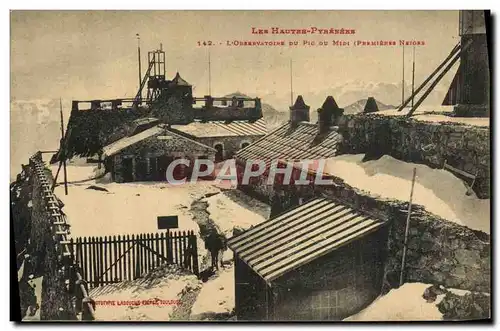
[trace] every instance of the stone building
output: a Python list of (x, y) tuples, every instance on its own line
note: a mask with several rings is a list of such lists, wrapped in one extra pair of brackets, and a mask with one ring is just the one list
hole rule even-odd
[(113, 180), (117, 182), (146, 181), (161, 181), (166, 179), (166, 171), (168, 166), (173, 160), (181, 158), (185, 159), (189, 159), (191, 163), (190, 167), (179, 165), (175, 168), (174, 179), (182, 179), (189, 175), (195, 159), (209, 159), (213, 161), (216, 153), (215, 149), (200, 143), (189, 138), (171, 131), (164, 125), (157, 125), (131, 136), (123, 138), (103, 148), (103, 155), (105, 159), (106, 170), (110, 172)]
[(229, 121), (210, 121), (206, 122), (196, 121), (190, 123), (186, 125), (172, 125), (171, 128), (172, 131), (189, 138), (216, 149), (216, 153), (215, 160), (216, 162), (234, 157), (237, 151), (246, 147), (261, 138), (267, 133), (265, 120), (262, 118), (256, 121), (247, 121), (243, 120)]
[(230, 239), (227, 244), (235, 252), (235, 309), (238, 320), (339, 320), (358, 312), (372, 302), (380, 293), (382, 286), (384, 260), (387, 235), (386, 223), (371, 217), (344, 204), (326, 198), (316, 198), (297, 206)]
[[(305, 103), (301, 95), (290, 109), (290, 121), (236, 153), (236, 162), (239, 188), (263, 201), (268, 202), (273, 198), (273, 185), (268, 184), (268, 178), (273, 162), (277, 161), (292, 162), (304, 160), (317, 160), (332, 157), (337, 154), (337, 146), (342, 142), (342, 136), (337, 132), (336, 125), (343, 112), (337, 105), (333, 97), (329, 96), (325, 101), (323, 105), (319, 110), (318, 123), (314, 124), (303, 120), (309, 119), (309, 107)], [(251, 178), (248, 185), (240, 185), (246, 164), (249, 160), (261, 160), (265, 162), (266, 168), (265, 172), (257, 178)]]

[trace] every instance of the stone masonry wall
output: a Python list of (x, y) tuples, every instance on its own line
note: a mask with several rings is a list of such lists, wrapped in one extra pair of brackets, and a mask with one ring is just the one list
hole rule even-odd
[[(405, 273), (405, 282), (418, 282), (440, 284), (446, 287), (465, 289), (473, 291), (490, 292), (491, 251), (490, 242), (490, 236), (480, 231), (474, 231), (468, 228), (443, 219), (424, 210), (423, 206), (413, 205), (410, 223)], [(350, 186), (338, 178), (333, 178), (335, 184), (326, 186), (283, 186), (274, 189), (284, 210), (298, 204), (299, 197), (305, 201), (317, 196), (324, 196), (363, 211), (372, 216), (389, 222), (389, 236), (387, 244), (388, 252), (385, 264), (385, 287), (398, 287), (407, 215), (408, 203), (394, 200), (379, 199)]]
[(248, 143), (250, 144), (259, 139), (264, 135), (249, 135), (247, 136), (229, 136), (213, 137), (209, 137), (195, 138), (195, 140), (210, 147), (215, 148), (215, 145), (221, 143), (223, 144), (223, 158), (228, 159), (233, 158), (237, 151), (241, 149), (241, 145), (244, 143)]
[[(490, 135), (488, 127), (479, 127), (447, 122), (443, 123), (425, 122), (400, 116), (385, 116), (373, 114), (344, 115), (339, 124), (339, 131), (345, 139), (339, 149), (341, 153), (353, 154), (366, 153), (371, 153), (379, 155), (386, 154), (403, 161), (425, 164), (433, 168), (443, 168), (445, 160), (449, 165), (474, 175), (477, 171), (478, 177), (473, 189), (480, 198), (490, 198)], [(467, 182), (471, 184), (471, 178)]]

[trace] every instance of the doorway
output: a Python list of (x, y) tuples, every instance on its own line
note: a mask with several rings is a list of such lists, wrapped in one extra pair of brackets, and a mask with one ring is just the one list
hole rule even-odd
[(131, 182), (134, 180), (133, 171), (133, 159), (131, 158), (127, 158), (122, 160), (122, 170), (123, 182)]
[(215, 162), (219, 162), (223, 160), (223, 154), (224, 148), (222, 143), (218, 143), (214, 145), (214, 147), (216, 150), (215, 158)]

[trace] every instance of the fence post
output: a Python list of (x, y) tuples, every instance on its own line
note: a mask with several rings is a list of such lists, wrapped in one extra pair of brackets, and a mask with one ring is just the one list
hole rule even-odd
[(167, 243), (167, 260), (169, 264), (172, 264), (173, 262), (172, 245), (172, 240), (170, 235), (170, 231), (171, 230), (167, 229), (166, 237)]
[(197, 249), (197, 240), (196, 236), (193, 231), (191, 234), (190, 238), (192, 250), (193, 271), (193, 273), (197, 276), (199, 276), (198, 254)]

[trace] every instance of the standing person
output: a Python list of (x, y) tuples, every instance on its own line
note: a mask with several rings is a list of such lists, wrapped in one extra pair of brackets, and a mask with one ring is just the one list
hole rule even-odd
[(210, 251), (211, 257), (211, 264), (212, 268), (219, 270), (219, 262), (218, 264), (219, 256), (219, 252), (223, 250), (224, 246), (224, 243), (223, 236), (218, 234), (217, 232), (213, 232), (207, 237), (205, 241), (205, 245), (206, 249)]

